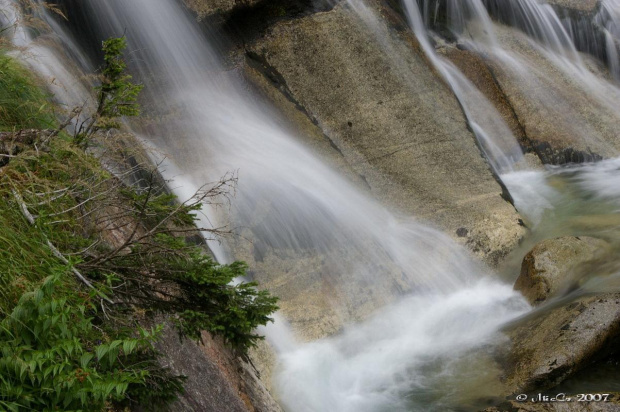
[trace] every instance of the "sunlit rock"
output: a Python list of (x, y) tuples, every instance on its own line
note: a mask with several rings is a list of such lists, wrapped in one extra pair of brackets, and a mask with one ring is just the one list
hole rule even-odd
[(575, 281), (574, 277), (571, 272), (580, 264), (594, 258), (596, 253), (606, 249), (608, 243), (602, 240), (588, 237), (566, 237), (546, 240), (536, 245), (524, 258), (520, 275), (515, 284), (515, 289), (519, 291), (533, 304), (539, 304), (563, 289), (569, 287), (571, 282)]

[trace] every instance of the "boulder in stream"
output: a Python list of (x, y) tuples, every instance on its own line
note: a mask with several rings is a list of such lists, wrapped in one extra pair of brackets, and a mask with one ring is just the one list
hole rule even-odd
[[(532, 391), (542, 391), (555, 386), (571, 375), (596, 361), (613, 354), (620, 335), (620, 293), (586, 294), (582, 288), (580, 295), (566, 296), (554, 301), (549, 301), (524, 319), (509, 327), (506, 332), (512, 343), (500, 357), (505, 372), (504, 379), (510, 394)], [(597, 251), (609, 250), (607, 242), (592, 238), (565, 237), (542, 241), (527, 254), (523, 262), (521, 275), (514, 286), (533, 304), (541, 303), (563, 288), (580, 281), (573, 274), (582, 273), (575, 268), (583, 267), (598, 273), (595, 267), (586, 266), (598, 255)]]
[(562, 289), (569, 286), (568, 284), (572, 279), (570, 274), (573, 268), (584, 262), (593, 259), (599, 250), (604, 250), (608, 244), (604, 240), (588, 237), (563, 237), (554, 239), (548, 239), (536, 245), (525, 257), (522, 264), (520, 275), (515, 284), (515, 289), (521, 292), (531, 304), (536, 305), (541, 303)]
[(620, 332), (620, 294), (612, 293), (607, 295), (582, 297), (567, 304), (553, 307), (542, 313), (535, 313), (507, 332), (511, 342), (508, 353), (502, 362), (505, 369), (505, 382), (508, 386), (510, 393), (544, 390), (555, 386), (572, 374), (590, 364), (611, 354), (615, 348)]

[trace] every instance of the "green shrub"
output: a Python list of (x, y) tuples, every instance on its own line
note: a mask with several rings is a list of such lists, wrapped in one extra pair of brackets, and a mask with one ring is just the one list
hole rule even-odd
[(11, 313), (0, 322), (0, 406), (9, 411), (33, 410), (44, 411), (101, 410), (108, 401), (123, 401), (130, 385), (146, 385), (150, 373), (140, 362), (144, 354), (152, 353), (152, 344), (158, 333), (139, 329), (139, 337), (118, 336), (107, 342), (101, 342), (102, 335), (93, 322), (97, 315), (96, 301), (82, 292), (72, 293), (61, 284), (67, 268), (57, 267), (52, 275), (44, 279), (40, 287), (23, 295)]

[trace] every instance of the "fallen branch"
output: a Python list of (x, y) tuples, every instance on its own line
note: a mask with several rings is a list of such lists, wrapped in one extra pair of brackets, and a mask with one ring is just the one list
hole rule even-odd
[[(52, 252), (53, 255), (70, 267), (75, 276), (87, 286), (93, 290), (103, 299), (112, 305), (114, 303), (97, 289), (93, 286), (91, 282), (87, 279), (74, 267), (70, 263), (66, 257), (46, 238), (46, 243)], [(30, 212), (26, 204), (20, 194), (14, 188), (12, 192), (24, 216), (31, 225), (35, 225), (35, 217)]]

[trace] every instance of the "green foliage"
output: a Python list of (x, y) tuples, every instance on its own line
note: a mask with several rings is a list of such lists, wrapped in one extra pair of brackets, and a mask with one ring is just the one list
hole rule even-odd
[(96, 112), (86, 123), (79, 127), (75, 135), (75, 141), (81, 145), (86, 145), (92, 134), (99, 130), (107, 130), (120, 128), (119, 118), (125, 116), (130, 117), (140, 115), (140, 109), (137, 98), (143, 86), (132, 83), (132, 76), (126, 73), (126, 64), (123, 58), (123, 52), (126, 47), (126, 40), (124, 36), (120, 38), (111, 38), (103, 42), (104, 64), (101, 75), (101, 85), (96, 87), (98, 104)]
[(98, 308), (92, 303), (91, 296), (70, 293), (62, 285), (61, 279), (66, 271), (58, 267), (52, 275), (45, 279), (40, 287), (23, 295), (11, 313), (0, 322), (0, 406), (9, 411), (34, 410), (46, 411), (63, 410), (101, 410), (109, 400), (123, 401), (130, 385), (146, 386), (150, 373), (139, 363), (144, 353), (152, 352), (152, 344), (158, 332), (140, 329), (138, 338), (123, 336), (104, 343), (96, 343), (100, 335), (93, 323)]
[(56, 123), (52, 108), (48, 101), (50, 97), (40, 89), (33, 78), (26, 69), (10, 57), (0, 54), (0, 131), (9, 131), (33, 128), (43, 129), (53, 127)]
[(122, 38), (112, 38), (103, 42), (103, 48), (105, 64), (102, 73), (103, 80), (101, 86), (97, 87), (99, 94), (99, 107), (98, 112), (100, 116), (112, 119), (123, 116), (136, 116), (140, 114), (139, 106), (136, 101), (139, 93), (143, 87), (142, 85), (136, 85), (131, 82), (132, 77), (126, 73), (126, 64), (122, 56), (123, 51), (126, 47), (126, 40), (123, 36)]
[[(205, 330), (221, 336), (235, 348), (243, 352), (263, 338), (255, 333), (256, 327), (272, 321), (270, 315), (277, 310), (277, 299), (265, 291), (258, 291), (255, 283), (234, 283), (238, 279), (245, 277), (247, 268), (245, 263), (237, 262), (227, 265), (219, 265), (199, 247), (188, 244), (182, 234), (195, 225), (196, 212), (200, 210), (203, 201), (220, 192), (221, 182), (194, 202), (179, 204), (174, 196), (151, 180), (145, 182), (148, 188), (139, 191), (123, 190), (122, 195), (131, 205), (130, 221), (139, 221), (142, 225), (138, 231), (147, 235), (138, 236), (126, 244), (124, 253), (104, 254), (105, 258), (86, 260), (83, 267), (93, 273), (114, 274), (113, 283), (117, 294), (125, 294), (133, 303), (151, 312), (175, 314), (181, 332), (193, 339), (200, 339), (200, 332)], [(145, 276), (153, 281), (148, 289), (143, 287)]]
[[(241, 283), (233, 285), (234, 281), (245, 276), (247, 267), (242, 261), (226, 265), (217, 264), (198, 247), (187, 245), (183, 239), (164, 234), (159, 234), (149, 240), (149, 245), (138, 245), (129, 253), (120, 255), (101, 266), (113, 268), (118, 277), (116, 284), (122, 283), (128, 287), (135, 281), (135, 289), (130, 292), (136, 304), (144, 305), (148, 310), (177, 314), (177, 323), (182, 333), (194, 339), (200, 339), (201, 331), (206, 330), (222, 337), (234, 347), (242, 352), (255, 345), (262, 336), (255, 334), (256, 326), (267, 324), (271, 320), (270, 315), (277, 310), (277, 299), (265, 291), (258, 291), (255, 283)], [(159, 280), (159, 284), (149, 290), (138, 289), (140, 279), (136, 279), (133, 274), (139, 269), (148, 271), (150, 278)], [(172, 287), (179, 291), (175, 294), (166, 294), (166, 299), (158, 299), (153, 293), (163, 293)]]
[[(204, 329), (221, 336), (242, 353), (262, 338), (255, 333), (256, 326), (266, 324), (277, 307), (275, 298), (264, 291), (258, 291), (253, 283), (232, 283), (246, 274), (246, 264), (218, 265), (200, 247), (186, 243), (185, 234), (197, 234), (195, 226), (196, 215), (204, 202), (226, 193), (228, 181), (222, 181), (190, 202), (181, 203), (167, 191), (155, 168), (133, 186), (129, 186), (103, 169), (98, 159), (84, 151), (86, 139), (95, 131), (110, 126), (110, 119), (139, 113), (135, 100), (140, 87), (131, 84), (120, 55), (125, 45), (124, 39), (114, 39), (105, 43), (106, 63), (102, 85), (97, 89), (101, 103), (96, 117), (78, 133), (74, 142), (53, 138), (44, 147), (26, 148), (0, 168), (0, 345), (0, 410), (101, 410), (113, 404), (120, 407), (138, 404), (151, 410), (169, 403), (182, 391), (182, 377), (172, 375), (157, 363), (157, 353), (151, 348), (161, 328), (148, 332), (136, 325), (149, 323), (149, 315), (163, 314), (174, 320), (182, 334), (197, 340)], [(53, 109), (46, 104), (48, 98), (16, 63), (0, 58), (0, 127), (8, 130), (54, 126)], [(74, 276), (70, 269), (79, 270), (97, 289), (90, 290)], [(17, 193), (36, 220), (34, 226), (23, 216)], [(61, 261), (48, 245), (49, 240), (67, 261)], [(101, 294), (112, 297), (115, 303), (109, 306), (100, 298)], [(123, 164), (125, 153), (120, 154), (113, 164)]]

